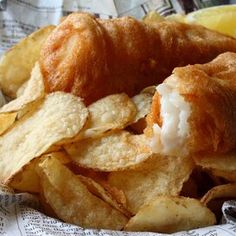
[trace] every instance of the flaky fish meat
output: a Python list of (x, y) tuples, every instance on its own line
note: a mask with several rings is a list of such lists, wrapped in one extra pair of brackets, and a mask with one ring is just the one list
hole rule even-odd
[(236, 53), (228, 52), (220, 55), (210, 62), (205, 64), (190, 65), (185, 67), (175, 68), (172, 75), (167, 78), (164, 82), (156, 87), (156, 92), (153, 98), (151, 112), (147, 117), (148, 127), (145, 131), (146, 135), (150, 137), (150, 144), (154, 152), (180, 156), (199, 154), (214, 154), (227, 153), (236, 147)]

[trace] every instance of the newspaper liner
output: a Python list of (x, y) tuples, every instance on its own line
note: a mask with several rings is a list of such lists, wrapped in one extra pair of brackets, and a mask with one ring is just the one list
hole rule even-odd
[[(97, 235), (102, 236), (137, 236), (141, 235), (146, 236), (158, 236), (167, 235), (167, 234), (136, 232), (127, 232), (103, 230), (84, 229), (80, 227), (65, 223), (47, 216), (37, 210), (39, 207), (39, 202), (34, 196), (27, 193), (16, 194), (10, 189), (4, 186), (0, 186), (0, 235), (41, 235), (53, 235), (62, 236), (82, 235), (86, 236), (89, 235), (93, 236)], [(236, 203), (229, 201), (223, 205), (224, 220), (226, 224), (209, 227), (171, 234), (175, 236), (214, 236), (218, 236), (222, 235), (227, 236), (231, 236), (236, 234), (236, 224), (232, 222), (236, 221), (233, 217), (236, 211)]]
[[(161, 15), (166, 15), (177, 12), (184, 13), (180, 0), (135, 0), (131, 1), (121, 0), (99, 0), (99, 4), (96, 0), (79, 1), (75, 0), (53, 0), (49, 1), (11, 0), (0, 0), (0, 56), (9, 48), (16, 43), (22, 38), (41, 27), (50, 24), (58, 24), (60, 18), (74, 11), (85, 11), (93, 13), (98, 17), (103, 18), (112, 18), (126, 15), (130, 15), (140, 19), (150, 11), (154, 10), (158, 11)], [(37, 198), (27, 193), (16, 194), (10, 189), (4, 186), (0, 186), (0, 235), (37, 235), (65, 235), (106, 236), (128, 236), (132, 235), (137, 236), (141, 235), (148, 236), (161, 236), (166, 234), (137, 232), (137, 233), (103, 230), (84, 229), (78, 226), (71, 225), (49, 217), (40, 212), (40, 207)], [(219, 235), (229, 236), (236, 235), (236, 201), (228, 201), (223, 204), (222, 209), (223, 215), (222, 222), (223, 224), (210, 227), (170, 234), (176, 236), (221, 236)], [(0, 90), (0, 107), (7, 102)], [(194, 9), (201, 7), (202, 1), (194, 0)], [(208, 5), (214, 2), (209, 0)]]

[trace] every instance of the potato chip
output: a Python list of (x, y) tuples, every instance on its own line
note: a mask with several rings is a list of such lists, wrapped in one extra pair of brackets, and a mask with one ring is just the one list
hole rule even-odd
[(230, 153), (218, 155), (200, 156), (195, 156), (194, 159), (195, 163), (199, 166), (200, 166), (204, 169), (210, 170), (212, 174), (226, 179), (233, 182), (236, 182), (236, 155), (235, 151)]
[(65, 140), (74, 136), (79, 132), (84, 125), (88, 116), (88, 112), (81, 100), (81, 99), (70, 94), (60, 92), (56, 92), (46, 96), (42, 103), (37, 108), (37, 110), (28, 113), (18, 121), (15, 124), (8, 132), (0, 136), (0, 174), (1, 172), (0, 181), (4, 183), (34, 158), (40, 156), (48, 150), (52, 146), (60, 141)]
[(115, 187), (108, 184), (107, 182), (103, 181), (101, 182), (100, 183), (106, 191), (107, 191), (115, 198), (117, 202), (121, 204), (126, 208), (127, 208), (127, 202), (126, 197), (123, 191)]
[(87, 228), (99, 228), (119, 230), (122, 229), (127, 222), (127, 218), (121, 213), (102, 200), (91, 193), (89, 191), (86, 186), (82, 183), (79, 177), (75, 175), (58, 161), (52, 158), (48, 158), (39, 165), (38, 172), (40, 176), (40, 181), (43, 189), (43, 193), (45, 198), (59, 218), (69, 223), (75, 224)]
[(36, 193), (40, 192), (40, 189), (39, 178), (35, 170), (40, 159), (35, 159), (26, 165), (17, 173), (13, 176), (7, 184), (9, 186), (16, 190), (24, 192)]
[(129, 126), (136, 134), (142, 134), (147, 125), (146, 119), (146, 115), (150, 112), (152, 100), (152, 95), (149, 93), (140, 93), (132, 98), (132, 99), (135, 104), (137, 109), (137, 113), (133, 123)]
[(96, 137), (110, 130), (118, 129), (122, 129), (126, 126), (131, 122), (132, 122), (137, 112), (135, 105), (132, 101), (126, 94), (122, 93), (123, 94), (116, 94), (107, 96), (93, 103), (88, 107), (89, 113), (89, 118), (85, 128), (80, 133), (77, 139), (82, 139), (92, 137)]
[(1, 135), (9, 128), (10, 128), (15, 121), (17, 117), (17, 113), (15, 112), (11, 113), (0, 114), (0, 135)]
[(3, 55), (0, 60), (0, 86), (3, 91), (5, 95), (14, 98), (16, 97), (16, 93), (18, 89), (25, 81), (29, 79), (31, 71), (36, 61), (38, 60), (41, 47), (45, 40), (54, 28), (54, 26), (48, 26), (38, 30), (22, 40)]
[[(24, 91), (27, 86), (30, 79), (26, 81), (25, 81), (19, 88), (16, 93), (16, 98), (20, 97), (24, 92)], [(31, 73), (32, 75), (32, 70)]]
[(129, 217), (131, 217), (131, 213), (130, 213), (126, 210), (124, 205), (120, 204), (112, 194), (104, 188), (103, 187), (103, 186), (96, 182), (92, 179), (81, 175), (79, 175), (80, 180), (88, 189), (91, 193), (103, 200), (122, 213), (126, 216)]
[(201, 202), (205, 205), (207, 205), (210, 201), (214, 199), (225, 198), (229, 198), (236, 199), (236, 184), (224, 184), (226, 185), (222, 185), (216, 186), (211, 189), (202, 197)]
[(146, 205), (142, 207), (138, 213), (133, 217), (129, 221), (124, 230), (133, 231), (148, 231), (164, 233), (173, 233), (179, 231), (188, 230), (212, 225), (216, 223), (215, 215), (207, 208), (201, 204), (198, 200), (190, 198), (165, 196), (160, 196)]
[(2, 93), (1, 88), (0, 90), (0, 108), (4, 105), (6, 104), (6, 100), (3, 94)]
[(126, 208), (127, 204), (126, 198), (124, 192), (121, 190), (113, 186), (110, 186), (107, 182), (107, 177), (109, 173), (110, 172), (106, 172), (96, 171), (92, 169), (84, 168), (74, 164), (75, 163), (71, 162), (65, 165), (74, 173), (78, 175), (82, 175), (91, 179), (95, 181), (103, 187), (106, 191), (110, 193), (117, 202), (122, 205)]
[(44, 96), (44, 84), (42, 75), (38, 63), (36, 63), (32, 71), (31, 76), (23, 92), (22, 91), (22, 95), (8, 103), (1, 108), (0, 109), (0, 113), (6, 113), (18, 111), (25, 108), (29, 103), (35, 102)]
[(40, 210), (45, 214), (48, 216), (55, 218), (57, 218), (57, 216), (53, 209), (52, 208), (48, 203), (45, 198), (44, 194), (43, 194), (42, 190), (41, 190), (38, 197), (39, 197), (40, 206)]
[(216, 170), (212, 169), (211, 172), (213, 175), (221, 177), (231, 182), (236, 182), (236, 172), (234, 171), (228, 171)]
[(40, 186), (38, 174), (36, 173), (36, 169), (38, 165), (42, 160), (44, 158), (51, 157), (55, 158), (62, 163), (65, 164), (70, 162), (70, 160), (66, 154), (67, 153), (61, 152), (55, 152), (48, 154), (44, 155), (40, 158), (35, 159), (26, 165), (17, 173), (12, 177), (8, 183), (8, 187), (9, 186), (19, 191), (26, 192), (35, 193), (39, 193), (40, 191)]
[(154, 84), (153, 86), (149, 86), (145, 88), (140, 92), (143, 93), (148, 93), (152, 95), (153, 97), (156, 91), (156, 87)]
[(170, 157), (164, 156), (155, 155), (143, 163), (135, 170), (119, 171), (110, 173), (108, 177), (108, 183), (112, 186), (114, 186), (124, 191), (127, 199), (127, 209), (134, 214), (136, 214), (142, 205), (147, 203), (151, 200), (159, 195), (178, 195), (182, 188), (184, 182), (188, 180), (193, 168), (193, 163), (191, 159), (187, 157)]
[(148, 93), (140, 93), (132, 98), (133, 101), (137, 108), (137, 113), (134, 119), (133, 123), (134, 123), (141, 119), (146, 117), (146, 115), (150, 112), (152, 100), (152, 95)]
[(97, 170), (104, 171), (113, 171), (120, 170), (132, 167), (139, 164), (151, 156), (152, 154), (149, 147), (146, 144), (146, 137), (143, 135), (133, 135), (126, 131), (119, 131), (94, 139), (86, 139), (76, 143), (69, 144), (64, 147), (66, 151), (74, 162), (80, 166)]
[(16, 120), (20, 118), (24, 115), (31, 110), (32, 110), (35, 105), (44, 95), (44, 84), (38, 62), (37, 64), (36, 62), (35, 66), (32, 71), (30, 79), (27, 82), (23, 91), (22, 92), (21, 96), (11, 101), (5, 105), (1, 108), (0, 109), (0, 135), (6, 131), (7, 129), (11, 127)]

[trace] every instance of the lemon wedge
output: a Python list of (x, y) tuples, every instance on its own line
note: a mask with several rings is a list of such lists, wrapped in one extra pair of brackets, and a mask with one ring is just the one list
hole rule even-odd
[(160, 13), (154, 11), (150, 11), (143, 19), (144, 22), (148, 24), (150, 24), (163, 21), (164, 19), (165, 21), (165, 18), (159, 14)]
[(199, 24), (204, 26), (208, 28), (228, 35), (236, 37), (236, 5), (221, 5), (223, 6), (219, 6), (202, 9), (191, 13), (185, 16), (185, 23), (195, 24)]
[(180, 22), (184, 23), (185, 21), (185, 15), (180, 14), (176, 13), (177, 14), (172, 14), (165, 17), (166, 20), (168, 20)]

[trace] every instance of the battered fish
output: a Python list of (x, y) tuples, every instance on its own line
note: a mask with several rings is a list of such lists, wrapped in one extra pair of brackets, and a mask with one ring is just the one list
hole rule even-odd
[(143, 88), (150, 85), (161, 83), (166, 77), (170, 75), (173, 69), (178, 66), (183, 66), (187, 64), (202, 63), (208, 62), (214, 58), (219, 54), (226, 51), (232, 51), (236, 52), (236, 39), (212, 31), (200, 26), (183, 24), (171, 21), (165, 21), (152, 25), (148, 25), (133, 18), (128, 17), (106, 20), (97, 19), (92, 15), (85, 13), (73, 13), (66, 18), (59, 24), (46, 41), (41, 51), (40, 60), (40, 65), (44, 78), (47, 91), (50, 92), (59, 90), (70, 92), (83, 98), (87, 105), (96, 100), (106, 95), (114, 93), (124, 92), (131, 96), (137, 93)]
[(236, 53), (228, 52), (218, 56), (217, 58), (210, 62), (202, 65), (198, 64), (174, 69), (173, 74), (169, 77), (161, 84), (156, 87), (157, 91), (153, 98), (152, 109), (148, 119), (148, 127), (145, 132), (151, 139), (151, 146), (154, 152), (170, 155), (184, 156), (192, 154), (214, 154), (227, 153), (236, 147)]

